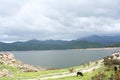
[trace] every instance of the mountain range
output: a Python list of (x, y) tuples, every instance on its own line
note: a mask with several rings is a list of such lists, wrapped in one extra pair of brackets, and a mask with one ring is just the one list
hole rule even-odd
[(5, 43), (1, 42), (0, 45), (0, 50), (3, 51), (19, 51), (34, 50), (52, 50), (67, 49), (72, 49), (87, 48), (98, 47), (102, 47), (100, 44), (92, 42), (84, 41), (72, 40), (74, 41), (69, 41), (55, 40), (48, 40), (44, 41), (36, 40), (28, 40), (30, 41), (23, 42), (19, 42), (9, 43)]
[(90, 42), (94, 42), (99, 43), (105, 46), (106, 45), (107, 46), (118, 43), (120, 42), (120, 35), (114, 36), (104, 36), (92, 35), (94, 36), (90, 36), (83, 38), (78, 39), (78, 40), (82, 40)]
[(97, 48), (109, 46), (112, 47), (116, 47), (112, 45), (119, 44), (120, 44), (120, 36), (100, 36), (94, 35), (92, 36), (87, 37), (74, 40), (69, 41), (57, 40), (44, 40), (46, 41), (35, 40), (35, 39), (24, 42), (18, 42), (8, 43), (0, 42), (0, 51), (20, 51), (35, 50), (53, 50), (68, 49), (78, 49), (83, 48), (81, 49), (90, 48)]

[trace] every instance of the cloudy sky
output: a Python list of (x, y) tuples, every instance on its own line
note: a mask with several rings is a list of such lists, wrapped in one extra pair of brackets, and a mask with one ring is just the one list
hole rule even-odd
[(0, 41), (15, 41), (35, 39), (44, 40), (52, 39), (57, 40), (61, 39), (62, 40), (70, 40), (79, 38), (92, 35), (119, 35), (120, 33), (120, 0), (0, 0)]

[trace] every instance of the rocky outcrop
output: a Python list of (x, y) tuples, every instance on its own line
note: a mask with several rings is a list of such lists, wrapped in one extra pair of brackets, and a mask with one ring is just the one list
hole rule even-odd
[(27, 72), (36, 72), (41, 70), (45, 70), (43, 68), (34, 66), (29, 64), (26, 64), (20, 61), (15, 59), (13, 54), (11, 53), (5, 53), (7, 54), (0, 53), (0, 64), (8, 65), (11, 66), (20, 68), (22, 71)]
[(0, 77), (12, 77), (13, 75), (14, 74), (7, 69), (2, 69), (0, 72)]
[(120, 65), (120, 51), (112, 53), (112, 55), (105, 57), (104, 58), (104, 64), (107, 65)]

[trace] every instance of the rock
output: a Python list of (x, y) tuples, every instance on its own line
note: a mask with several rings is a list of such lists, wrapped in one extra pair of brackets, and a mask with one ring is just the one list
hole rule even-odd
[(6, 54), (0, 53), (0, 64), (2, 64), (16, 67), (20, 68), (22, 71), (29, 72), (36, 72), (41, 70), (45, 70), (43, 68), (34, 66), (29, 64), (26, 64), (22, 62), (15, 59), (13, 54), (12, 53), (8, 53)]
[(14, 55), (10, 53), (8, 53), (6, 54), (7, 58), (7, 59), (11, 60), (14, 59)]
[(14, 75), (10, 72), (8, 71), (10, 70), (5, 69), (2, 69), (0, 72), (0, 77), (12, 77)]
[(0, 53), (0, 60), (2, 58), (4, 54)]

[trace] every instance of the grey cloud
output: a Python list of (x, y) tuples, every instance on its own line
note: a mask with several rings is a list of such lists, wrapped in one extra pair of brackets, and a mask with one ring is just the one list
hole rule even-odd
[[(112, 17), (116, 15), (114, 14), (118, 14), (119, 10), (118, 12), (120, 1), (118, 0), (114, 1), (116, 0), (90, 0), (92, 1), (86, 0), (75, 0), (77, 1), (71, 0), (65, 0), (67, 1), (62, 0), (58, 1), (60, 0), (56, 0), (55, 3), (48, 4), (53, 6), (52, 7), (56, 9), (65, 14), (69, 15), (71, 14), (72, 15), (76, 15), (81, 17), (82, 15), (82, 17), (85, 16), (103, 16)], [(57, 3), (56, 5), (54, 4)], [(69, 14), (68, 13), (69, 11)]]
[(71, 0), (22, 0), (18, 1), (14, 0), (8, 1), (10, 0), (6, 0), (2, 1), (2, 0), (0, 2), (0, 32), (0, 40), (3, 41), (25, 40), (34, 39), (46, 40), (47, 39), (57, 39), (70, 40), (82, 37), (96, 34), (99, 35), (110, 35), (119, 34), (120, 28), (120, 19), (119, 15), (120, 11), (119, 6), (120, 8), (120, 1), (118, 0)]
[(18, 1), (14, 0), (0, 0), (0, 15), (1, 17), (5, 17), (13, 15), (18, 12), (20, 8), (27, 0), (22, 0)]

